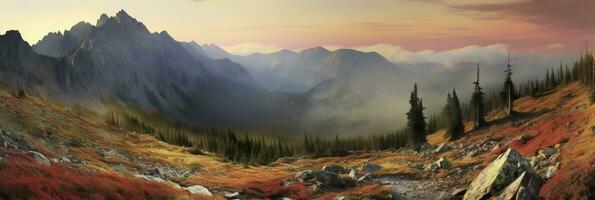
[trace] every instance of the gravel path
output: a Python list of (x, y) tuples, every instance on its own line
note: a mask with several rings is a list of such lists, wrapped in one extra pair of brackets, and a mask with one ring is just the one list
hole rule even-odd
[(443, 186), (438, 182), (433, 181), (429, 180), (414, 180), (403, 177), (397, 176), (387, 176), (374, 179), (374, 181), (382, 184), (387, 186), (393, 194), (394, 198), (400, 200), (410, 200), (424, 199), (439, 200), (449, 196), (451, 189)]

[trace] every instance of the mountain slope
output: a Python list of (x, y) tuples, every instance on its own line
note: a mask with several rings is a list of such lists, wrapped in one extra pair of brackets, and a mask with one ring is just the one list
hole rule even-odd
[[(63, 35), (50, 34), (32, 48), (19, 37), (15, 39), (11, 33), (2, 37), (19, 44), (19, 46), (2, 45), (0, 48), (18, 48), (18, 51), (6, 50), (0, 61), (1, 67), (7, 71), (6, 77), (16, 77), (12, 73), (23, 76), (24, 81), (12, 81), (8, 84), (15, 86), (37, 86), (35, 92), (62, 102), (100, 109), (106, 102), (122, 104), (144, 109), (151, 112), (161, 112), (170, 117), (196, 125), (236, 127), (241, 128), (264, 127), (281, 127), (291, 123), (293, 110), (287, 108), (291, 98), (283, 94), (271, 94), (259, 89), (245, 69), (240, 65), (228, 60), (214, 60), (192, 52), (166, 32), (152, 33), (140, 22), (130, 16), (124, 10), (111, 17), (103, 14), (94, 26), (84, 23), (79, 23)], [(35, 50), (53, 57), (37, 55)], [(14, 57), (14, 52), (25, 52)]]
[[(297, 199), (330, 199), (340, 196), (387, 198), (389, 194), (407, 199), (436, 199), (457, 189), (464, 188), (507, 147), (514, 148), (529, 160), (540, 151), (549, 147), (556, 149), (557, 153), (542, 161), (549, 164), (535, 168), (540, 174), (548, 167), (560, 162), (559, 168), (541, 189), (541, 197), (545, 199), (588, 199), (594, 195), (591, 190), (593, 171), (592, 163), (595, 153), (591, 144), (595, 139), (592, 128), (595, 124), (595, 106), (588, 103), (589, 89), (577, 83), (572, 83), (558, 88), (542, 96), (536, 97), (523, 97), (515, 102), (515, 109), (520, 112), (518, 117), (504, 118), (502, 110), (489, 113), (487, 128), (470, 131), (471, 123), (467, 124), (469, 128), (462, 138), (455, 141), (444, 141), (443, 130), (428, 136), (429, 141), (435, 145), (445, 142), (451, 149), (443, 152), (426, 151), (422, 152), (401, 149), (376, 152), (354, 152), (348, 156), (315, 158), (299, 157), (285, 158), (266, 166), (249, 166), (223, 161), (212, 155), (192, 155), (189, 149), (164, 143), (149, 135), (126, 131), (105, 123), (98, 114), (82, 110), (74, 110), (57, 103), (30, 96), (21, 99), (13, 97), (5, 89), (0, 89), (2, 107), (0, 114), (0, 174), (9, 174), (20, 179), (1, 179), (0, 183), (12, 187), (0, 187), (0, 195), (14, 194), (17, 188), (29, 195), (46, 194), (45, 190), (27, 187), (30, 182), (22, 182), (18, 180), (45, 181), (62, 185), (83, 187), (77, 191), (68, 187), (55, 189), (62, 194), (78, 191), (77, 195), (109, 196), (124, 191), (148, 190), (148, 194), (172, 197), (189, 194), (182, 189), (175, 189), (176, 185), (183, 187), (201, 185), (207, 187), (219, 200), (226, 191), (239, 191), (240, 198), (271, 198), (275, 196), (286, 196)], [(330, 165), (361, 168), (366, 165), (379, 170), (371, 170), (372, 181), (364, 181), (352, 187), (327, 189), (313, 189), (298, 181), (285, 186), (283, 180), (292, 180), (297, 169), (319, 170)], [(93, 180), (115, 181), (110, 183), (136, 184), (134, 188), (123, 187), (117, 190), (102, 190), (110, 187), (91, 188), (81, 183), (93, 182)], [(451, 162), (450, 167), (431, 171), (422, 169), (440, 158), (446, 158)], [(50, 166), (38, 165), (32, 154), (26, 154), (30, 149), (47, 156)], [(70, 179), (50, 179), (46, 177), (64, 177), (64, 171), (78, 180), (91, 180), (83, 182)], [(38, 176), (44, 169), (49, 169), (47, 176)], [(160, 193), (152, 193), (151, 188), (159, 189)]]

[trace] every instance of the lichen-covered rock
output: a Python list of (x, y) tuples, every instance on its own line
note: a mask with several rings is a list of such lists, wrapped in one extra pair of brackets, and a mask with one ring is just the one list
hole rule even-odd
[(518, 178), (521, 174), (526, 173), (529, 175), (537, 177), (536, 173), (527, 160), (524, 159), (519, 153), (512, 149), (508, 149), (507, 151), (499, 156), (483, 170), (481, 172), (473, 181), (470, 185), (464, 197), (464, 200), (475, 200), (484, 199), (491, 196), (496, 196), (505, 188)]
[(538, 195), (540, 189), (543, 184), (543, 180), (539, 177), (529, 173), (525, 172), (520, 176), (513, 182), (505, 188), (497, 198), (499, 200), (536, 200), (540, 199)]

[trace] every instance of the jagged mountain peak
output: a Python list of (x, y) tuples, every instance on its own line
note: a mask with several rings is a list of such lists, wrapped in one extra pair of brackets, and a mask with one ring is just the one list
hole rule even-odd
[(6, 31), (4, 35), (3, 34), (4, 38), (9, 39), (13, 39), (22, 40), (22, 37), (19, 31), (17, 30), (10, 30)]
[(103, 13), (97, 21), (96, 26), (102, 26), (109, 18), (109, 16), (107, 14)]
[(30, 48), (29, 44), (23, 39), (19, 31), (15, 30), (8, 30), (10, 31), (6, 31), (4, 35), (0, 35), (0, 47), (7, 48), (10, 50), (12, 48), (22, 48), (20, 47)]

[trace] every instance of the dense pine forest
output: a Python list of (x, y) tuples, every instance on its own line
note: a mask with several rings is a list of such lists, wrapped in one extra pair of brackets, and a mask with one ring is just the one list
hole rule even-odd
[[(484, 115), (492, 111), (503, 109), (510, 115), (514, 115), (513, 101), (524, 96), (539, 96), (550, 92), (559, 86), (578, 81), (587, 86), (595, 87), (594, 59), (592, 54), (584, 53), (571, 67), (560, 64), (557, 70), (553, 68), (546, 70), (544, 79), (528, 80), (521, 84), (512, 83), (512, 78), (514, 67), (509, 64), (503, 74), (503, 84), (501, 92), (491, 88), (486, 95), (480, 85), (479, 64), (476, 79), (474, 83), (475, 91), (470, 100), (466, 102), (460, 100), (454, 88), (446, 97), (446, 103), (441, 112), (433, 115), (426, 119), (424, 112), (423, 100), (418, 96), (419, 91), (415, 84), (410, 97), (411, 108), (407, 115), (408, 122), (407, 126), (391, 133), (368, 134), (364, 136), (345, 138), (340, 137), (340, 133), (333, 138), (322, 138), (304, 133), (303, 140), (273, 135), (258, 134), (247, 132), (238, 132), (234, 130), (222, 128), (211, 128), (191, 126), (162, 116), (157, 113), (148, 113), (132, 107), (109, 103), (107, 107), (106, 120), (109, 124), (131, 131), (150, 134), (166, 142), (190, 148), (192, 153), (199, 154), (211, 153), (219, 156), (226, 160), (247, 164), (267, 164), (283, 157), (305, 155), (316, 157), (327, 156), (338, 156), (347, 154), (351, 151), (358, 151), (367, 150), (372, 151), (394, 149), (405, 147), (419, 148), (421, 144), (425, 142), (426, 135), (441, 129), (446, 129), (446, 135), (453, 141), (465, 133), (464, 122), (475, 121), (475, 128), (482, 128), (485, 122)], [(591, 100), (595, 103), (595, 92), (591, 92)]]

